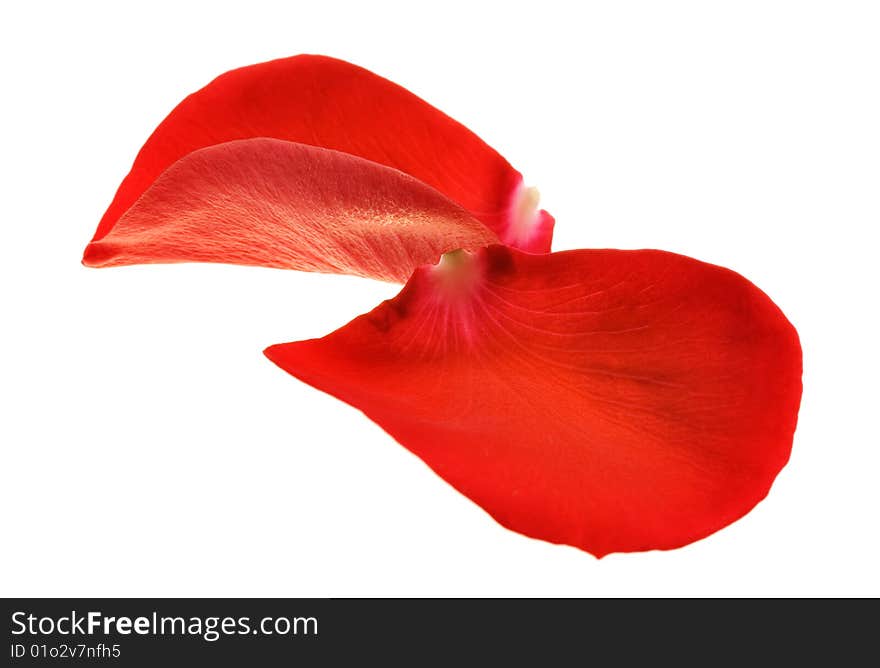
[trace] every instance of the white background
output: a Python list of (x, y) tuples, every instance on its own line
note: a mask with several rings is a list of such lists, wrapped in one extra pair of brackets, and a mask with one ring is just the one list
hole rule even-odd
[[(396, 3), (231, 3), (5, 3), (0, 11), (2, 240), (0, 595), (288, 595), (880, 595), (878, 380), (877, 228), (880, 217), (880, 25), (876, 2), (807, 2)], [(768, 292), (799, 329), (804, 351), (804, 396), (792, 458), (764, 503), (735, 525), (682, 550), (595, 558), (571, 548), (549, 545), (504, 530), (357, 411), (294, 380), (262, 357), (267, 344), (323, 335), (396, 293), (398, 287), (354, 278), (224, 266), (154, 266), (92, 271), (79, 265), (82, 250), (144, 139), (179, 100), (227, 69), (300, 52), (324, 53), (356, 62), (407, 87), (468, 125), (521, 169), (557, 219), (556, 247), (661, 247), (734, 268)]]

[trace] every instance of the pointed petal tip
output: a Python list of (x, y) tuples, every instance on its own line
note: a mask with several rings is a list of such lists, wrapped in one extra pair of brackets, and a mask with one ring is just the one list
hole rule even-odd
[(91, 268), (97, 268), (104, 267), (110, 256), (110, 254), (104, 245), (99, 242), (93, 241), (87, 245), (84, 250), (81, 262), (83, 266)]
[(547, 211), (538, 208), (540, 200), (540, 193), (536, 186), (527, 187), (521, 182), (511, 196), (505, 223), (499, 231), (499, 236), (505, 244), (522, 251), (537, 254), (549, 253), (551, 249), (555, 220)]
[(283, 344), (272, 344), (263, 349), (263, 353), (266, 358), (274, 364), (279, 365), (280, 349)]

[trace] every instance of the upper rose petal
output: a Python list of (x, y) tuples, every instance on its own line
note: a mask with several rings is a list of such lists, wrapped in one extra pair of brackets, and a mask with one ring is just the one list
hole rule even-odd
[(366, 70), (346, 62), (322, 56), (302, 55), (241, 68), (225, 73), (200, 90), (184, 99), (155, 130), (139, 153), (97, 229), (94, 240), (102, 239), (162, 172), (188, 153), (208, 146), (239, 139), (265, 137), (292, 141), (342, 151), (401, 170), (432, 186), (462, 206), (496, 233), (500, 241), (534, 252), (549, 252), (553, 225), (552, 216), (538, 209), (532, 190), (523, 187), (522, 176), (506, 160), (467, 128), (401, 87)]

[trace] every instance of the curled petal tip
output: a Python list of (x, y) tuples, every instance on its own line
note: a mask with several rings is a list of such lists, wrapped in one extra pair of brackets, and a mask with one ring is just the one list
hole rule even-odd
[(105, 264), (112, 254), (106, 247), (107, 246), (93, 241), (87, 245), (83, 253), (82, 260), (82, 264), (87, 267), (94, 268), (105, 266)]

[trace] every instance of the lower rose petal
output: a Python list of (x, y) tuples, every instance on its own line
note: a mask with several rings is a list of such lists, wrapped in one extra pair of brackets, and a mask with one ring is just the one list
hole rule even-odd
[(796, 331), (766, 294), (733, 271), (662, 251), (583, 250), (532, 256), (498, 245), (474, 253), (448, 253), (438, 266), (419, 268), (399, 295), (324, 338), (271, 346), (266, 356), (294, 376), (358, 408), (506, 527), (536, 538), (576, 546), (599, 556), (609, 553), (675, 548), (706, 536), (741, 517), (766, 495), (775, 477), (788, 460), (801, 396), (801, 351)]

